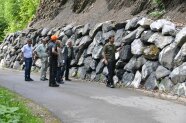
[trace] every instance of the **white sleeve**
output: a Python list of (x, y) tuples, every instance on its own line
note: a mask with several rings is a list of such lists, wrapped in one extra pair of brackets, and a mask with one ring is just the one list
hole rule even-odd
[(26, 51), (25, 50), (25, 44), (21, 49), (22, 52)]

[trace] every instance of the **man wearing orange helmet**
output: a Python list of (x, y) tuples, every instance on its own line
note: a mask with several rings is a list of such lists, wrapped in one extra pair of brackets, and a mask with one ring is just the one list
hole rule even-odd
[(57, 50), (56, 43), (55, 43), (58, 38), (57, 36), (53, 35), (51, 36), (51, 40), (48, 46), (49, 54), (49, 68), (50, 66), (49, 71), (50, 71), (49, 80), (49, 86), (52, 87), (59, 87), (59, 86), (56, 82), (57, 67), (57, 61), (58, 55)]

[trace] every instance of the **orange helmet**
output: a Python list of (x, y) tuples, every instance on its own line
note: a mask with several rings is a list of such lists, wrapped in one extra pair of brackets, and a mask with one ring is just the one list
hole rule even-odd
[(52, 35), (51, 38), (52, 41), (55, 41), (59, 38), (55, 35)]

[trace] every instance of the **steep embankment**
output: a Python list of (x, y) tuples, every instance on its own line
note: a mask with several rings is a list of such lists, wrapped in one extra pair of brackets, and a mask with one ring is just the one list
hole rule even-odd
[(97, 24), (95, 23), (102, 22), (108, 20), (113, 20), (117, 22), (121, 22), (125, 20), (130, 19), (134, 16), (140, 15), (144, 16), (148, 16), (148, 18), (153, 16), (157, 17), (164, 13), (165, 13), (162, 17), (175, 22), (182, 23), (186, 22), (186, 10), (185, 5), (186, 7), (186, 1), (182, 0), (41, 0), (40, 6), (37, 12), (36, 17), (30, 25), (31, 25), (36, 28), (44, 27), (48, 27), (61, 26), (65, 24), (74, 23), (76, 23), (76, 25), (82, 25), (88, 23), (92, 25)]

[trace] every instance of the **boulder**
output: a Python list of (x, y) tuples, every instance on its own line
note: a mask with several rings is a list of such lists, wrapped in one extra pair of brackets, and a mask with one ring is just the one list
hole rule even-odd
[(171, 92), (171, 91), (173, 87), (174, 86), (172, 82), (169, 78), (170, 77), (164, 77), (166, 78), (162, 79), (159, 85), (159, 87), (158, 87), (160, 91), (165, 92)]
[(174, 86), (172, 92), (174, 95), (182, 96), (186, 96), (186, 82), (182, 83), (179, 83)]
[(136, 33), (137, 35), (138, 30), (135, 30), (133, 31), (127, 35), (122, 39), (123, 43), (127, 44), (131, 44), (136, 37)]
[(134, 80), (131, 82), (130, 87), (139, 88), (140, 84), (142, 79), (141, 74), (138, 70), (135, 75)]
[(160, 52), (159, 56), (159, 60), (160, 64), (169, 69), (171, 69), (175, 66), (174, 65), (173, 61), (175, 56), (177, 52), (177, 45), (174, 43), (171, 44), (167, 46)]
[(171, 36), (164, 36), (160, 33), (154, 33), (148, 40), (149, 43), (154, 43), (157, 47), (162, 49), (166, 46), (170, 44), (174, 41), (174, 38)]
[(145, 47), (143, 50), (143, 55), (146, 59), (153, 60), (157, 60), (159, 55), (160, 50), (159, 50), (157, 46), (153, 45), (152, 45)]
[(104, 65), (103, 60), (101, 60), (98, 64), (96, 68), (96, 74), (101, 74), (103, 71), (105, 64)]
[(186, 59), (186, 43), (184, 43), (184, 44), (181, 48), (177, 55), (175, 56), (174, 61), (174, 65), (178, 66), (182, 64)]
[(98, 45), (94, 47), (92, 53), (92, 58), (95, 59), (101, 59), (102, 58), (102, 54), (103, 46), (102, 45)]
[(186, 78), (186, 62), (184, 62), (181, 66), (177, 67), (174, 69), (173, 70), (170, 74), (169, 76), (174, 84), (185, 82)]
[(102, 74), (107, 77), (108, 75), (108, 68), (106, 67), (104, 67)]
[(116, 69), (120, 69), (124, 68), (124, 67), (126, 64), (126, 62), (121, 61), (123, 60), (118, 60), (116, 63)]
[(131, 46), (129, 45), (124, 45), (122, 49), (121, 48), (119, 57), (121, 60), (126, 62), (130, 60), (131, 57), (132, 59)]
[(151, 61), (147, 61), (142, 67), (142, 79), (145, 80), (149, 77), (150, 74), (156, 70), (158, 66), (158, 62)]
[(74, 67), (70, 69), (69, 74), (71, 77), (76, 77), (78, 72), (78, 69)]
[(136, 57), (132, 57), (129, 62), (125, 65), (124, 70), (128, 71), (129, 72), (135, 72), (136, 68)]
[(138, 24), (142, 27), (146, 29), (149, 29), (151, 24), (153, 23), (153, 20), (143, 17), (141, 20), (139, 20), (137, 24)]
[(158, 80), (167, 76), (171, 73), (171, 71), (162, 66), (158, 66), (158, 68), (156, 70), (156, 76), (157, 80)]
[(157, 89), (158, 85), (158, 83), (156, 79), (156, 78), (154, 71), (153, 74), (152, 72), (146, 81), (144, 87), (148, 90), (153, 90)]
[(99, 44), (103, 44), (105, 41), (104, 36), (103, 38), (103, 34), (100, 30), (95, 36), (93, 40), (94, 44), (93, 42), (94, 45)]
[(86, 76), (86, 71), (88, 70), (84, 67), (79, 67), (78, 72), (78, 77), (79, 77), (84, 80)]
[(130, 85), (134, 78), (134, 74), (132, 73), (126, 72), (124, 74), (123, 73), (122, 82), (124, 85), (126, 87)]
[(135, 69), (137, 70), (141, 69), (144, 64), (145, 64), (147, 60), (142, 56), (141, 56), (137, 58), (135, 64)]
[(49, 28), (44, 28), (41, 32), (41, 36), (46, 36), (50, 30)]
[(116, 31), (115, 38), (115, 42), (114, 43), (116, 47), (117, 47), (121, 46), (122, 42), (122, 38), (124, 33), (124, 29), (120, 29)]
[(115, 86), (119, 81), (119, 80), (117, 76), (113, 76), (113, 81)]
[(113, 21), (107, 21), (103, 23), (102, 27), (102, 31), (105, 33), (111, 31), (114, 27)]
[(171, 25), (165, 24), (167, 25), (164, 25), (162, 30), (162, 34), (165, 35), (175, 36), (176, 34), (176, 26), (175, 25)]
[(136, 39), (140, 38), (142, 33), (143, 33), (145, 29), (141, 27), (139, 27), (137, 28)]
[(158, 20), (153, 22), (150, 26), (151, 30), (154, 31), (161, 31), (164, 25), (168, 25), (175, 26), (172, 22), (168, 21), (165, 19), (160, 19)]
[(138, 25), (138, 21), (142, 19), (142, 17), (134, 17), (134, 18), (128, 21), (125, 27), (125, 30), (133, 30), (133, 29), (137, 28)]
[(155, 33), (150, 30), (147, 31), (145, 31), (141, 34), (141, 38), (140, 38), (143, 43), (147, 43), (148, 39)]
[(19, 61), (15, 61), (13, 65), (13, 68), (16, 69), (20, 69), (21, 66), (20, 65)]
[(92, 40), (89, 36), (84, 36), (81, 41), (80, 40), (79, 46), (84, 45), (86, 47), (87, 47), (91, 44)]
[(182, 46), (186, 41), (186, 27), (184, 28), (178, 32), (175, 38), (175, 42), (178, 46)]
[(143, 51), (144, 47), (144, 46), (140, 39), (136, 39), (132, 42), (131, 46), (131, 50), (132, 54), (137, 55), (141, 55)]
[(92, 70), (96, 70), (97, 64), (99, 63), (95, 62), (97, 61), (93, 59), (90, 63), (90, 67)]
[(120, 81), (121, 80), (122, 80), (123, 75), (125, 71), (124, 69), (116, 69), (116, 75)]
[(88, 23), (89, 24), (85, 24), (82, 30), (82, 35), (86, 35), (89, 34), (90, 28), (90, 24)]
[(97, 24), (90, 30), (89, 35), (91, 38), (95, 38), (94, 37), (97, 33), (97, 32), (102, 30), (102, 27), (103, 23), (99, 23)]

